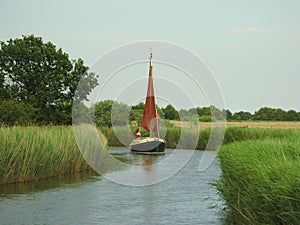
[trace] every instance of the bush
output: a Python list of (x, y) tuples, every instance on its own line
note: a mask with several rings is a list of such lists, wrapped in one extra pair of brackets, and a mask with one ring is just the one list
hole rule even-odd
[(4, 100), (0, 101), (0, 124), (9, 125), (9, 126), (14, 125), (27, 125), (35, 123), (34, 119), (36, 110), (35, 111), (34, 107), (29, 104), (23, 103), (25, 102), (20, 102), (10, 99), (8, 100)]

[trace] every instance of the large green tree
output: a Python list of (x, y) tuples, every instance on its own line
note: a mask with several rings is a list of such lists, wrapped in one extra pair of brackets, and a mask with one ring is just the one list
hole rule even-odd
[[(41, 37), (37, 37), (30, 35), (21, 38), (13, 39), (0, 43), (0, 100), (7, 99), (11, 99), (29, 104), (36, 109), (36, 122), (40, 123), (67, 124), (71, 123), (71, 110), (73, 100), (78, 101), (84, 100), (91, 91), (97, 84), (97, 80), (94, 73), (87, 73), (88, 67), (84, 63), (82, 59), (70, 60), (68, 54), (63, 52), (61, 48), (57, 49), (55, 45), (50, 42), (44, 43)], [(74, 99), (76, 89), (80, 81), (84, 84), (80, 86), (85, 90), (80, 90), (80, 94), (76, 94), (76, 99)]]

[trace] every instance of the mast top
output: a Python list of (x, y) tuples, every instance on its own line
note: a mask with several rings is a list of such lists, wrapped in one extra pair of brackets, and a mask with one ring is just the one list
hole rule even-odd
[(149, 72), (149, 76), (152, 76), (152, 46), (150, 49), (150, 59), (149, 57), (150, 61), (150, 65)]
[(150, 47), (150, 66), (152, 66), (152, 47)]

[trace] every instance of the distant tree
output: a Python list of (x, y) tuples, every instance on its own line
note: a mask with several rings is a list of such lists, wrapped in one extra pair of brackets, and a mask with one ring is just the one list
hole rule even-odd
[[(129, 118), (130, 121), (136, 121), (138, 125), (141, 123), (143, 114), (144, 112), (144, 108), (145, 104), (141, 102), (131, 107)], [(162, 109), (156, 105), (156, 108), (159, 115), (162, 120), (164, 117), (164, 113)]]
[(179, 120), (179, 115), (175, 108), (170, 104), (168, 105), (164, 108), (162, 108), (163, 114), (164, 112), (164, 117), (165, 119), (174, 120)]
[(76, 103), (78, 104), (73, 105), (72, 110), (72, 119), (73, 117), (72, 123), (75, 124), (79, 124), (90, 123), (94, 122), (94, 113), (93, 113), (94, 108), (92, 107), (88, 107), (82, 102)]
[(212, 119), (213, 121), (224, 120), (226, 115), (224, 115), (224, 114), (221, 110), (214, 106), (210, 106), (211, 113)]
[[(42, 38), (31, 35), (25, 36), (21, 39), (11, 39), (6, 42), (0, 42), (0, 99), (12, 99), (16, 101), (20, 101), (33, 106), (38, 111), (37, 114), (36, 122), (40, 123), (67, 124), (71, 124), (71, 111), (73, 100), (77, 101), (86, 100), (87, 96), (97, 84), (97, 80), (95, 74), (86, 72), (88, 68), (84, 63), (82, 59), (74, 60), (70, 60), (69, 56), (50, 42), (44, 43)], [(80, 80), (83, 83), (81, 92), (74, 95)]]
[(142, 118), (145, 104), (142, 102), (138, 103), (138, 104), (131, 107), (129, 118), (130, 121), (136, 121), (138, 125), (139, 123), (140, 125)]
[(162, 111), (162, 107), (161, 109), (157, 104), (156, 106), (157, 112), (159, 116), (161, 119), (165, 118), (165, 115), (163, 109)]
[(254, 113), (253, 119), (256, 120), (263, 120), (267, 121), (269, 120), (273, 120), (273, 116), (274, 110), (270, 108), (266, 107), (262, 107), (264, 108), (261, 108), (257, 111)]
[(114, 103), (112, 107), (111, 117), (112, 119), (112, 125), (115, 126), (123, 126), (128, 125), (129, 121), (129, 118), (130, 108), (127, 104), (119, 102), (114, 101)]
[(276, 108), (274, 112), (274, 116), (273, 120), (280, 121), (285, 121), (286, 119), (286, 112), (283, 110), (279, 108), (277, 108), (277, 110)]
[(94, 105), (95, 111), (95, 122), (97, 126), (102, 127), (110, 127), (112, 126), (111, 117), (111, 112), (114, 101), (112, 100), (105, 100), (100, 102), (99, 102)]
[(249, 112), (239, 111), (241, 112), (237, 112), (232, 115), (232, 120), (242, 121), (249, 120), (252, 118), (252, 114)]
[(144, 110), (144, 108), (145, 104), (142, 102), (138, 103), (137, 105), (133, 106), (132, 105), (132, 109)]
[(223, 108), (222, 113), (225, 117), (227, 120), (231, 120), (233, 115), (231, 111), (228, 109), (224, 110)]
[(231, 119), (232, 113), (228, 110), (221, 110), (216, 107), (212, 105), (208, 107), (197, 107), (196, 109), (199, 116), (199, 121), (206, 122), (213, 121), (224, 120), (224, 119), (229, 117), (229, 119)]
[(210, 122), (211, 120), (211, 108), (209, 107), (198, 107), (196, 108), (197, 112), (198, 116), (199, 114), (199, 121), (204, 122)]
[(294, 110), (290, 110), (286, 112), (285, 116), (285, 120), (290, 121), (295, 121), (300, 120), (300, 114), (298, 113)]
[(211, 116), (207, 116), (205, 115), (203, 116), (199, 116), (199, 121), (202, 122), (211, 122)]
[(264, 107), (262, 108), (261, 108), (257, 111), (255, 113), (253, 117), (256, 120), (275, 121), (282, 121), (286, 120), (286, 112), (283, 110), (279, 108), (275, 109), (275, 108)]
[(143, 113), (143, 109), (135, 109), (131, 108), (130, 114), (129, 116), (129, 120), (132, 121), (136, 121), (138, 125), (139, 124), (140, 124), (142, 119)]
[(104, 127), (119, 126), (123, 126), (128, 124), (129, 120), (130, 107), (126, 104), (111, 100), (105, 100), (99, 102), (94, 105), (95, 117), (95, 122), (98, 127)]
[(211, 116), (211, 108), (209, 107), (201, 107), (203, 108), (197, 107), (196, 109), (198, 114), (200, 117), (203, 116)]

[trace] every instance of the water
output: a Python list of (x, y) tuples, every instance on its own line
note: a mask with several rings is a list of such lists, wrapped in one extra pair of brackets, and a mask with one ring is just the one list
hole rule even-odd
[[(222, 224), (222, 213), (224, 206), (214, 187), (208, 183), (217, 180), (221, 172), (217, 160), (214, 161), (208, 169), (203, 172), (198, 171), (199, 162), (203, 153), (200, 151), (195, 151), (194, 155), (184, 168), (174, 176), (160, 183), (148, 186), (140, 187), (127, 186), (115, 183), (96, 175), (90, 174), (83, 174), (75, 176), (68, 176), (63, 179), (59, 178), (23, 185), (14, 185), (2, 186), (0, 190), (0, 224)], [(117, 153), (126, 152), (126, 154), (122, 154), (118, 156), (128, 159), (136, 160), (133, 155), (123, 148), (115, 148), (110, 151)], [(162, 156), (148, 156), (146, 162), (149, 162), (150, 157), (157, 161), (162, 160), (170, 154)], [(141, 176), (152, 176), (151, 166), (147, 165), (146, 173)], [(140, 163), (144, 158), (140, 156), (135, 156)], [(124, 173), (124, 171), (117, 171), (116, 173)], [(183, 150), (188, 153), (189, 150)], [(168, 150), (167, 153), (173, 152)]]

